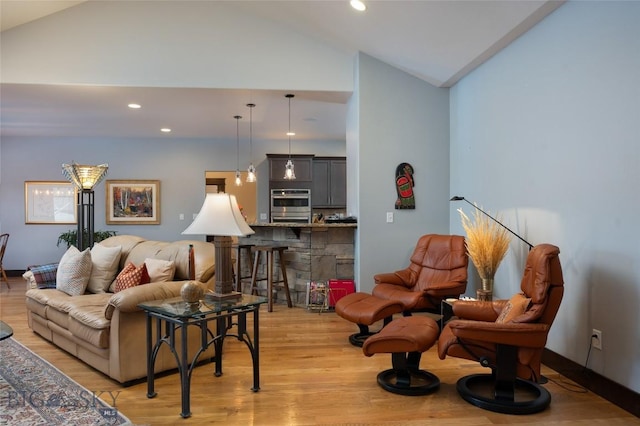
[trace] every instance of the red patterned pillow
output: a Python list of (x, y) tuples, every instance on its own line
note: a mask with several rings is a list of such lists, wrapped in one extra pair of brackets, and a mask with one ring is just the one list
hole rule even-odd
[(143, 263), (140, 267), (136, 267), (133, 263), (129, 263), (118, 275), (114, 283), (114, 292), (116, 293), (125, 289), (148, 283), (151, 281), (145, 264)]

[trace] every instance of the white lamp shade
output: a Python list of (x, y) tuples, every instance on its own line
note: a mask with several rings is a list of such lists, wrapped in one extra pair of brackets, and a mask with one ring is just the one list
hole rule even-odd
[(188, 228), (181, 233), (187, 235), (239, 236), (244, 236), (255, 233), (247, 224), (239, 209), (235, 196), (224, 193), (208, 193), (201, 209), (197, 216)]

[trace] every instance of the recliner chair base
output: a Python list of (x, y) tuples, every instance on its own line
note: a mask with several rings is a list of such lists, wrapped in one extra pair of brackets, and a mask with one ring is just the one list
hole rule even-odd
[(432, 373), (419, 368), (422, 353), (431, 348), (437, 339), (439, 330), (434, 320), (425, 316), (403, 317), (393, 321), (381, 330), (377, 335), (373, 336), (364, 343), (363, 351), (368, 357), (376, 353), (391, 353), (392, 363), (392, 368), (381, 372), (377, 376), (377, 382), (385, 390), (397, 394), (409, 396), (426, 395), (439, 389), (440, 381), (438, 377)]
[(505, 414), (531, 414), (543, 411), (549, 406), (551, 399), (550, 393), (544, 388), (536, 383), (518, 378), (513, 382), (513, 388), (500, 391), (497, 387), (494, 375), (490, 374), (474, 374), (459, 379), (457, 383), (457, 391), (464, 400), (482, 409)]
[(380, 372), (377, 376), (377, 383), (384, 389), (392, 393), (408, 396), (415, 396), (426, 395), (439, 389), (440, 381), (438, 377), (432, 373), (425, 370), (401, 370), (390, 369)]
[(362, 327), (359, 323), (360, 331), (349, 336), (349, 341), (353, 346), (362, 347), (366, 339), (371, 336), (378, 333), (377, 331), (369, 331), (367, 326)]

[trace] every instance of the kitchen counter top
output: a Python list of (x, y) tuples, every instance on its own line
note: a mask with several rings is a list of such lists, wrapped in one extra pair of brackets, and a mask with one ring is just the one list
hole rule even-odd
[(329, 228), (357, 228), (357, 223), (257, 223), (253, 224), (249, 224), (250, 227), (261, 227), (284, 228)]

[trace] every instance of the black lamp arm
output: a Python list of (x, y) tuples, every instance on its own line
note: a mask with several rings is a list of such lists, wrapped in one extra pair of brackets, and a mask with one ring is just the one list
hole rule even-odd
[(498, 224), (504, 228), (516, 237), (529, 246), (529, 251), (533, 248), (532, 244), (525, 240), (505, 225), (474, 204), (469, 201), (465, 198), (461, 196), (455, 196), (450, 199), (450, 201), (465, 201), (479, 211), (490, 218)]

